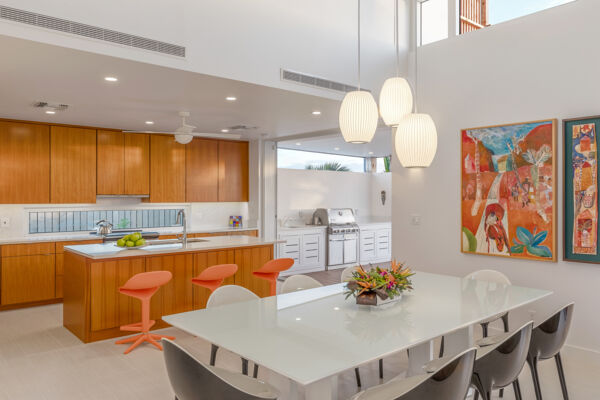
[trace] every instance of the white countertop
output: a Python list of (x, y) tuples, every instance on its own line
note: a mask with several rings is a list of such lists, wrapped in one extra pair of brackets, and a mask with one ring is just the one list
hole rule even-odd
[[(266, 245), (271, 245), (282, 241), (269, 241), (255, 237), (240, 235), (234, 236), (219, 236), (200, 238), (201, 241), (188, 242), (186, 248), (180, 243), (172, 243), (152, 245), (139, 249), (131, 250), (118, 247), (115, 242), (99, 244), (91, 244), (64, 246), (65, 250), (93, 259), (99, 259), (148, 256), (150, 255), (180, 253), (210, 250)], [(159, 241), (148, 241), (151, 242), (161, 242)]]
[[(12, 244), (38, 242), (82, 241), (91, 240), (100, 240), (103, 238), (86, 232), (67, 233), (59, 234), (33, 234), (20, 237), (0, 238), (0, 245), (7, 244)], [(189, 234), (204, 233), (215, 233), (239, 231), (244, 231), (257, 230), (257, 227), (244, 227), (240, 228), (220, 227), (214, 228), (189, 229), (187, 233)], [(160, 235), (170, 235), (182, 233), (182, 229), (175, 228), (164, 230), (166, 228), (132, 228), (132, 230), (141, 229), (146, 232), (156, 232)]]
[(301, 230), (322, 229), (326, 229), (328, 225), (293, 225), (291, 226), (280, 226), (278, 227), (278, 231), (288, 231)]
[(166, 322), (193, 335), (206, 340), (304, 385), (314, 383), (361, 365), (427, 342), (441, 336), (469, 326), (550, 295), (549, 291), (427, 273), (417, 271), (413, 279), (414, 291), (404, 294), (399, 301), (380, 307), (358, 306), (353, 297), (345, 299), (343, 284), (334, 285), (206, 309), (164, 316)]

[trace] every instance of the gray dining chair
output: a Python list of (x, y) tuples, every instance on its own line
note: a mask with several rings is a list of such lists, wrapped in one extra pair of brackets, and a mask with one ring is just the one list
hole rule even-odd
[(563, 396), (563, 400), (568, 400), (568, 394), (562, 361), (560, 352), (567, 338), (571, 323), (574, 307), (574, 303), (569, 303), (533, 329), (530, 346), (527, 359), (531, 371), (536, 397), (537, 400), (542, 400), (541, 386), (537, 367), (539, 361), (554, 358), (556, 363)]
[(430, 373), (419, 374), (405, 379), (395, 378), (388, 382), (368, 389), (355, 395), (351, 400), (432, 400), (465, 399), (470, 386), (476, 352), (476, 348), (471, 348), (454, 357), (450, 358)]
[(175, 395), (175, 400), (213, 400), (224, 399), (251, 400), (278, 399), (279, 393), (273, 387), (259, 380), (237, 373), (206, 365), (201, 362), (184, 349), (172, 341), (163, 338), (164, 356), (168, 377)]
[(477, 356), (475, 362), (472, 383), (477, 390), (474, 396), (474, 400), (478, 400), (480, 394), (484, 400), (491, 400), (491, 394), (493, 390), (504, 388), (512, 384), (516, 400), (522, 399), (518, 377), (524, 366), (527, 358), (534, 321), (530, 321), (514, 332), (484, 338), (477, 342)]

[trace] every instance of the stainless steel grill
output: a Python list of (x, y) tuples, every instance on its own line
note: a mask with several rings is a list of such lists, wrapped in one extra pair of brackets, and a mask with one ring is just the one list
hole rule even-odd
[(348, 208), (342, 208), (340, 209), (317, 209), (313, 216), (313, 222), (322, 225), (327, 225), (328, 240), (327, 253), (327, 267), (342, 268), (349, 264), (355, 264), (358, 260), (358, 236), (359, 228), (356, 222), (353, 210)]

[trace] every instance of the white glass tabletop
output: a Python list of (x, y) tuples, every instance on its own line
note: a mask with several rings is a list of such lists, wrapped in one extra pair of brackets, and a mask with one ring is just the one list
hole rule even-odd
[(304, 385), (332, 376), (346, 370), (431, 340), (435, 338), (540, 299), (550, 294), (550, 291), (464, 279), (448, 276), (418, 272), (413, 278), (414, 291), (404, 294), (399, 301), (379, 308), (357, 305), (353, 296), (345, 300), (344, 285), (339, 284), (213, 308), (193, 311), (162, 317), (169, 324), (215, 344)]

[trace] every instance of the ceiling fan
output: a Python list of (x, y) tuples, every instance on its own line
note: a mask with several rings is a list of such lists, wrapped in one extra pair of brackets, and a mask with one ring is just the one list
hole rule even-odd
[(135, 131), (137, 130), (123, 131), (129, 133), (138, 133), (161, 134), (173, 134), (177, 143), (186, 144), (191, 142), (194, 137), (224, 139), (241, 139), (241, 134), (229, 134), (205, 133), (193, 132), (196, 127), (186, 123), (186, 118), (190, 116), (190, 112), (182, 111), (178, 113), (182, 120), (182, 125), (175, 130), (170, 132), (148, 131)]

